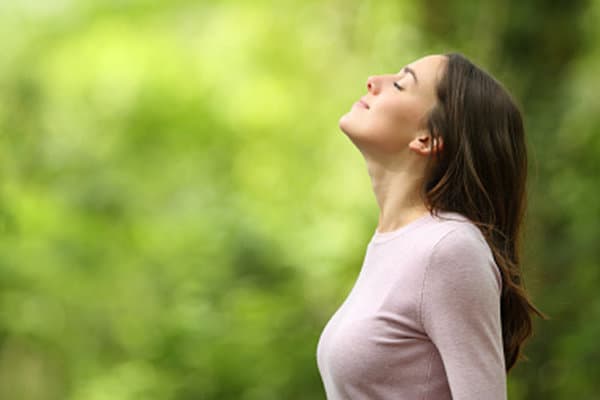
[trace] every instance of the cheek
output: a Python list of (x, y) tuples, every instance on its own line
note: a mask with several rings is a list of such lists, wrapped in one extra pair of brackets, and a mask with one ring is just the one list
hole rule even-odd
[(378, 111), (378, 119), (383, 121), (392, 128), (399, 132), (413, 133), (419, 129), (425, 111), (423, 105), (418, 102), (412, 101), (407, 101), (403, 102), (399, 102), (386, 104)]
[(387, 104), (379, 109), (371, 115), (369, 130), (374, 141), (378, 142), (380, 146), (394, 152), (407, 148), (417, 132), (422, 129), (422, 119), (425, 111), (423, 106), (417, 102), (406, 102), (400, 103), (398, 102), (394, 104)]
[(419, 122), (422, 114), (421, 109), (417, 104), (411, 103), (397, 103), (386, 104), (379, 108), (373, 109), (369, 119), (369, 132), (375, 138), (383, 143), (385, 142), (390, 148), (399, 149), (407, 146), (419, 129)]

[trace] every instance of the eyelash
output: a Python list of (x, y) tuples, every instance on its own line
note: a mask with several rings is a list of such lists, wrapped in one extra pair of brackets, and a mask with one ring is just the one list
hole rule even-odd
[(395, 87), (399, 90), (403, 90), (405, 89), (396, 82), (393, 83)]

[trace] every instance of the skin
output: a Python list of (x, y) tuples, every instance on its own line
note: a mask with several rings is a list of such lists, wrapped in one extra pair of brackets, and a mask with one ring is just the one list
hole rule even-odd
[(432, 139), (425, 124), (426, 115), (436, 104), (435, 87), (445, 69), (447, 58), (442, 55), (430, 55), (417, 60), (407, 65), (416, 75), (418, 82), (404, 68), (397, 74), (378, 75), (369, 77), (367, 81), (367, 94), (354, 104), (349, 112), (342, 116), (339, 122), (339, 127), (360, 151), (365, 159), (375, 195), (380, 211), (377, 232), (387, 232), (396, 230), (428, 213), (424, 200), (419, 195), (424, 180), (427, 160), (432, 151), (443, 151), (443, 142), (434, 143), (434, 149), (430, 149)]

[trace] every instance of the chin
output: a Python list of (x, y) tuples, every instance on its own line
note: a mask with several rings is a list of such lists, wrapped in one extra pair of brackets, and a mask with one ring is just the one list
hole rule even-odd
[(338, 125), (340, 129), (341, 130), (346, 134), (350, 134), (351, 120), (349, 113), (347, 113), (342, 116), (339, 120)]
[(360, 150), (364, 143), (365, 138), (360, 138), (360, 130), (357, 130), (356, 123), (353, 122), (349, 114), (344, 114), (340, 119), (338, 125), (340, 129), (346, 136), (354, 145), (356, 147)]

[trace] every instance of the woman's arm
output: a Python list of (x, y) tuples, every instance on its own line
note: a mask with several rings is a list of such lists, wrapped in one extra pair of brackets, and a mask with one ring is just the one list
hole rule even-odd
[(441, 356), (454, 400), (506, 400), (506, 377), (501, 326), (500, 304), (501, 284), (500, 273), (493, 260), (491, 252), (476, 227), (461, 227), (449, 232), (439, 240), (433, 249), (428, 267), (425, 272), (421, 295), (420, 312), (423, 328), (437, 348)]

